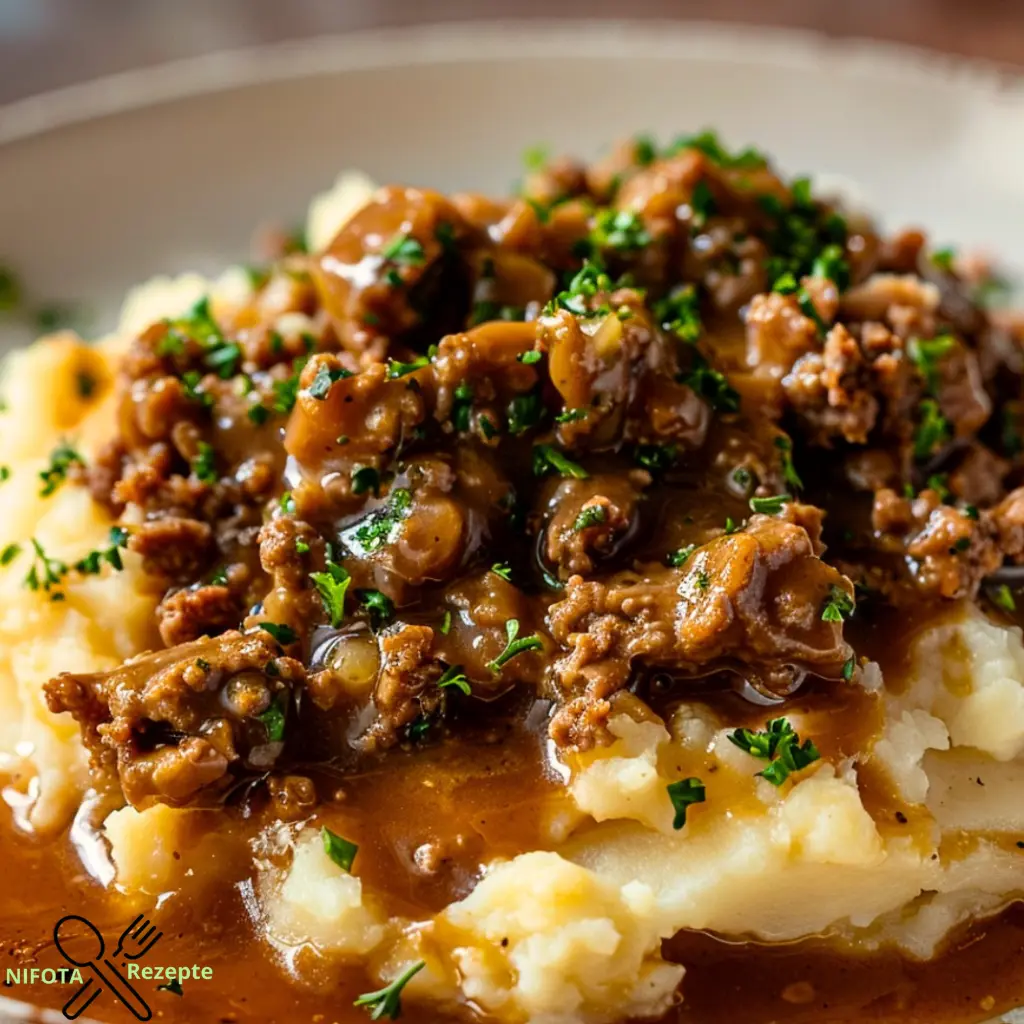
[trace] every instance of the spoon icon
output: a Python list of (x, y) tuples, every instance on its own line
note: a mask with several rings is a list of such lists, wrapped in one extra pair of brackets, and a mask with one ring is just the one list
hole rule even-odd
[[(54, 930), (54, 941), (62, 956), (71, 964), (91, 971), (92, 975), (69, 999), (63, 1011), (67, 1019), (74, 1019), (82, 1013), (100, 993), (96, 983), (106, 986), (133, 1014), (139, 1021), (148, 1021), (153, 1016), (150, 1008), (109, 958), (105, 958), (105, 943), (99, 930), (88, 920), (78, 915), (68, 915), (58, 921)], [(91, 956), (73, 952), (75, 940), (82, 941), (82, 930), (91, 937), (86, 944)]]

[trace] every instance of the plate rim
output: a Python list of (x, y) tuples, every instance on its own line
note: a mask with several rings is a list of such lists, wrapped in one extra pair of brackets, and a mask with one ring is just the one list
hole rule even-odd
[(696, 20), (532, 19), (459, 21), (412, 26), (381, 27), (223, 50), (114, 73), (19, 99), (0, 107), (0, 147), (92, 121), (211, 94), (344, 72), (407, 65), (426, 66), (556, 56), (562, 60), (610, 58), (709, 58), (786, 69), (827, 69), (830, 75), (883, 78), (894, 83), (925, 85), (968, 91), (977, 96), (1020, 102), (1024, 112), (1024, 69), (1005, 62), (957, 55), (904, 43), (860, 37), (834, 37), (809, 29)]

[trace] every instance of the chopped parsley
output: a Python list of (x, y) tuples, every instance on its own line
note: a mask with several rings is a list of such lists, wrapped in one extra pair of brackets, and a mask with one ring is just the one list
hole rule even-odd
[(12, 472), (9, 466), (5, 465), (0, 465), (0, 484), (10, 479)]
[(398, 234), (392, 238), (382, 250), (381, 254), (384, 259), (399, 266), (410, 266), (422, 264), (426, 258), (422, 244), (416, 239), (411, 237), (407, 234)]
[(321, 835), (324, 851), (331, 861), (344, 871), (350, 873), (359, 848), (356, 844), (349, 841), (340, 836), (324, 825), (321, 829)]
[(850, 281), (850, 266), (843, 254), (843, 248), (836, 244), (829, 244), (824, 247), (813, 261), (811, 272), (811, 276), (832, 280), (840, 292), (849, 287)]
[(283, 646), (291, 645), (297, 641), (298, 636), (294, 629), (285, 624), (279, 624), (271, 622), (260, 622), (257, 627), (266, 632), (279, 644)]
[(670, 157), (685, 149), (695, 149), (701, 152), (713, 163), (726, 169), (751, 170), (763, 168), (767, 163), (766, 157), (759, 151), (752, 147), (746, 147), (735, 153), (730, 153), (721, 142), (716, 132), (708, 128), (699, 133), (677, 137), (666, 152)]
[(659, 445), (654, 443), (647, 445), (638, 445), (634, 451), (633, 459), (641, 466), (653, 474), (662, 474), (674, 465), (678, 454), (676, 446), (672, 444)]
[(18, 308), (22, 300), (22, 291), (20, 282), (16, 274), (10, 267), (0, 264), (0, 312), (12, 312)]
[(74, 565), (75, 570), (83, 574), (99, 574), (103, 563), (111, 565), (117, 571), (124, 569), (120, 551), (128, 545), (129, 533), (124, 527), (114, 526), (109, 531), (109, 546), (103, 549), (95, 549)]
[(393, 617), (395, 609), (394, 604), (390, 598), (379, 590), (370, 589), (356, 591), (361, 604), (370, 617), (371, 627), (375, 630), (379, 629)]
[(791, 773), (801, 770), (820, 758), (820, 753), (810, 739), (801, 744), (798, 736), (786, 718), (779, 718), (768, 721), (764, 730), (755, 732), (744, 728), (738, 729), (728, 735), (728, 739), (739, 748), (759, 759), (769, 761), (769, 765), (758, 774), (776, 786), (781, 786)]
[(532, 365), (540, 362), (543, 357), (543, 353), (538, 350), (530, 350), (521, 353), (516, 357), (519, 362), (525, 365)]
[(695, 288), (691, 283), (672, 290), (668, 295), (654, 303), (652, 312), (662, 328), (673, 333), (686, 342), (694, 342), (699, 338), (702, 328), (698, 296)]
[(65, 482), (69, 469), (74, 465), (85, 467), (85, 460), (75, 449), (65, 442), (61, 442), (51, 453), (49, 466), (38, 474), (43, 484), (39, 492), (39, 497), (47, 497), (53, 494)]
[(311, 397), (321, 401), (325, 400), (333, 384), (338, 381), (352, 376), (351, 372), (342, 368), (330, 368), (321, 364), (307, 391)]
[(402, 1012), (401, 995), (404, 988), (415, 974), (425, 967), (425, 961), (420, 960), (413, 964), (385, 987), (377, 991), (363, 994), (354, 1001), (353, 1006), (367, 1008), (370, 1012), (370, 1019), (375, 1021), (386, 1018), (393, 1021), (398, 1019)]
[(561, 424), (575, 422), (586, 418), (589, 414), (588, 409), (577, 408), (573, 409), (565, 409), (560, 413), (555, 416), (555, 421)]
[(387, 378), (393, 380), (415, 372), (430, 365), (430, 361), (429, 357), (424, 355), (410, 362), (401, 362), (393, 359), (388, 361), (387, 366)]
[(306, 540), (301, 537), (296, 537), (294, 546), (297, 553), (303, 555), (309, 553), (310, 549), (310, 546)]
[(601, 267), (586, 260), (582, 267), (571, 280), (567, 289), (558, 293), (544, 309), (545, 315), (551, 315), (560, 308), (565, 309), (574, 314), (587, 317), (605, 315), (610, 311), (606, 305), (591, 310), (587, 302), (601, 292), (608, 292), (613, 288), (611, 280)]
[(311, 573), (310, 577), (320, 597), (332, 627), (337, 628), (342, 622), (344, 615), (344, 601), (351, 579), (349, 572), (329, 557), (326, 562), (326, 571)]
[(237, 373), (242, 359), (242, 350), (238, 344), (225, 338), (212, 315), (208, 297), (203, 297), (183, 317), (166, 321), (167, 329), (157, 348), (158, 355), (172, 355), (184, 353), (187, 339), (191, 339), (199, 344), (204, 351), (204, 364), (226, 380)]
[[(60, 585), (69, 571), (67, 564), (60, 560), (48, 556), (40, 543), (36, 538), (32, 538), (31, 542), (34, 552), (33, 563), (24, 580), (24, 585), (34, 591), (42, 590), (48, 594)], [(58, 592), (51, 595), (51, 600), (62, 600), (64, 595)], [(10, 546), (4, 552), (5, 556), (10, 550)]]
[(275, 413), (286, 415), (291, 412), (296, 402), (299, 389), (300, 374), (305, 364), (306, 358), (295, 359), (293, 366), (293, 373), (288, 377), (282, 380), (273, 380), (272, 385), (272, 396), (271, 408)]
[[(268, 743), (281, 743), (284, 738), (287, 713), (287, 695), (283, 690), (263, 712), (255, 716), (265, 727), (267, 734)], [(267, 665), (268, 674), (277, 674), (269, 670), (273, 662)]]
[(506, 626), (507, 643), (505, 648), (495, 659), (488, 663), (488, 668), (495, 673), (500, 672), (504, 665), (517, 656), (528, 651), (543, 649), (543, 641), (536, 635), (525, 637), (518, 637), (520, 625), (518, 619), (513, 618), (507, 621)]
[(573, 532), (578, 532), (605, 523), (607, 519), (607, 512), (605, 506), (601, 505), (590, 505), (582, 508), (576, 517), (573, 526)]
[(679, 549), (667, 556), (666, 561), (667, 565), (677, 568), (683, 566), (697, 548), (697, 544), (691, 544)]
[(803, 483), (795, 468), (792, 457), (792, 442), (787, 436), (777, 436), (774, 441), (775, 448), (779, 450), (783, 477), (786, 483), (795, 490), (803, 489)]
[(943, 247), (932, 252), (929, 257), (930, 262), (938, 269), (946, 273), (952, 273), (954, 268), (953, 264), (956, 257), (956, 253), (954, 249), (950, 247)]
[(926, 459), (947, 441), (951, 435), (951, 428), (949, 423), (940, 411), (938, 404), (933, 398), (922, 399), (920, 406), (920, 419), (914, 435), (913, 451), (915, 459), (921, 460)]
[(515, 395), (509, 402), (507, 413), (508, 430), (514, 435), (518, 435), (533, 427), (537, 426), (542, 421), (546, 409), (539, 387), (531, 391)]
[(738, 410), (740, 402), (738, 393), (734, 390), (723, 373), (713, 368), (699, 352), (693, 351), (693, 365), (689, 372), (679, 376), (679, 381), (709, 402), (713, 409), (722, 412), (734, 412)]
[(848, 682), (852, 680), (855, 668), (855, 659), (852, 655), (842, 666), (842, 678)]
[(406, 518), (412, 508), (412, 497), (408, 490), (400, 488), (392, 491), (386, 504), (374, 510), (355, 532), (355, 538), (367, 553), (377, 550), (390, 541), (399, 523)]
[(0, 566), (6, 567), (21, 553), (21, 546), (16, 543), (10, 543), (4, 547), (0, 554)]
[(370, 492), (378, 496), (381, 482), (379, 472), (375, 467), (360, 466), (352, 470), (351, 477), (351, 487), (354, 494), (359, 495)]
[(657, 150), (653, 139), (648, 135), (637, 135), (634, 141), (634, 160), (640, 167), (645, 167), (651, 164), (657, 158)]
[(437, 684), (440, 689), (453, 687), (459, 690), (466, 696), (471, 695), (471, 686), (463, 670), (462, 666), (449, 666), (438, 680)]
[(997, 586), (989, 588), (987, 592), (992, 602), (1005, 611), (1012, 613), (1016, 611), (1016, 603), (1012, 592), (1009, 586), (1005, 584), (1002, 584)]
[(789, 494), (782, 494), (768, 497), (752, 497), (749, 501), (749, 506), (753, 512), (769, 515), (777, 515), (782, 511), (785, 505), (793, 500)]
[(596, 249), (611, 249), (623, 252), (631, 252), (641, 250), (649, 244), (651, 239), (638, 213), (628, 210), (603, 209), (597, 212), (594, 226), (590, 233), (590, 241)]
[(522, 155), (522, 161), (523, 165), (528, 171), (535, 172), (543, 169), (549, 159), (549, 148), (545, 145), (539, 144), (527, 148)]
[(830, 586), (828, 599), (825, 604), (821, 613), (821, 620), (828, 622), (841, 622), (850, 617), (855, 609), (854, 599), (840, 586), (834, 584)]
[(706, 801), (705, 787), (702, 781), (696, 777), (689, 777), (670, 784), (666, 788), (675, 813), (672, 829), (679, 830), (685, 827), (688, 807), (694, 804), (702, 803)]
[(928, 393), (932, 395), (936, 394), (940, 385), (939, 365), (944, 357), (955, 347), (955, 339), (950, 334), (940, 334), (931, 339), (910, 338), (907, 347), (907, 353), (924, 379)]
[(587, 479), (589, 475), (584, 468), (568, 459), (560, 450), (549, 444), (536, 444), (533, 449), (532, 467), (534, 475), (542, 476), (552, 469), (564, 476), (580, 479)]
[(693, 213), (692, 224), (699, 229), (706, 225), (707, 221), (716, 211), (716, 204), (710, 189), (705, 180), (701, 179), (694, 186), (689, 204)]
[(705, 593), (710, 589), (711, 583), (711, 577), (705, 570), (701, 569), (696, 572), (695, 580), (697, 588), (703, 593)]
[(192, 470), (198, 480), (205, 483), (215, 483), (218, 478), (216, 466), (216, 457), (214, 449), (208, 442), (200, 441), (197, 445), (197, 453), (191, 463)]
[(282, 512), (286, 514), (294, 514), (296, 510), (294, 497), (292, 491), (284, 491), (279, 500), (279, 506)]
[(452, 621), (452, 615), (450, 610), (446, 609), (443, 615), (440, 629), (441, 635), (447, 635), (450, 633)]
[(214, 398), (212, 394), (199, 388), (202, 378), (200, 371), (191, 370), (182, 374), (181, 381), (183, 392), (186, 398), (206, 408), (212, 407), (214, 403)]
[(463, 381), (454, 388), (451, 415), (452, 426), (459, 432), (465, 432), (469, 430), (473, 399), (473, 388), (468, 382)]
[(511, 581), (511, 569), (508, 563), (496, 563), (491, 566), (491, 572), (506, 581)]

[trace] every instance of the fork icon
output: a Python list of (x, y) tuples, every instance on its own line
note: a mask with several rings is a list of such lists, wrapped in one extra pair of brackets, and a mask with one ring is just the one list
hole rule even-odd
[(118, 960), (122, 956), (130, 960), (136, 960), (144, 956), (161, 937), (163, 933), (157, 930), (155, 925), (151, 924), (149, 920), (140, 914), (128, 925), (121, 935), (114, 953), (114, 959)]

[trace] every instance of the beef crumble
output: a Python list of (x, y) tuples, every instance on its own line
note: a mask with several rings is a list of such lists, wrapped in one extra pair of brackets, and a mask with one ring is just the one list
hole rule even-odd
[(120, 369), (117, 435), (87, 475), (94, 497), (125, 518), (129, 546), (164, 593), (157, 612), (165, 649), (98, 676), (61, 675), (46, 687), (50, 707), (78, 718), (100, 779), (137, 806), (218, 801), (242, 778), (267, 778), (271, 802), (287, 818), (317, 799), (300, 766), (386, 756), (395, 745), (426, 744), (514, 689), (550, 702), (550, 737), (563, 748), (602, 743), (614, 704), (657, 672), (686, 688), (729, 687), (778, 708), (811, 678), (830, 688), (857, 685), (856, 655), (845, 634), (846, 620), (865, 604), (882, 609), (974, 596), (1023, 558), (1020, 338), (971, 301), (976, 283), (933, 260), (920, 232), (882, 239), (866, 221), (812, 195), (806, 179), (784, 182), (755, 150), (731, 153), (708, 132), (654, 153), (629, 142), (591, 167), (561, 158), (531, 172), (518, 195), (504, 201), (396, 187), (380, 189), (320, 254), (287, 253), (261, 277), (243, 309), (205, 299), (185, 316), (153, 325), (136, 338)]

